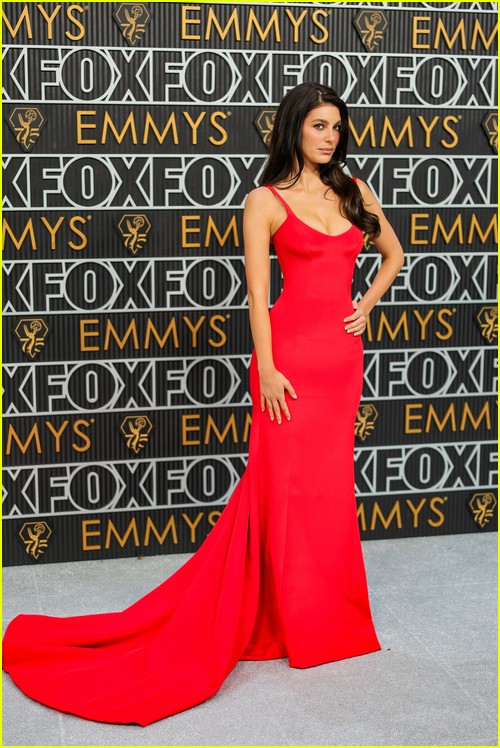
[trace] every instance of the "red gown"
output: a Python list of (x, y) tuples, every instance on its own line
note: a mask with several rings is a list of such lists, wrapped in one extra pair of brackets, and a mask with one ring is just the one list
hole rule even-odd
[(334, 237), (308, 226), (297, 217), (274, 188), (270, 188), (287, 209), (287, 217), (273, 237), (284, 280), (283, 291), (270, 311), (273, 357), (276, 368), (289, 379), (297, 394), (297, 400), (284, 392), (292, 418), (279, 425), (260, 407), (259, 378), (254, 349), (248, 375), (253, 406), (247, 466), (220, 518), (196, 553), (163, 583), (123, 611), (63, 618), (40, 615), (19, 615), (8, 625), (3, 644), (3, 667), (25, 694), (46, 705), (96, 721), (145, 725), (191, 707), (213, 696), (239, 660), (262, 660), (288, 657), (289, 667), (304, 668), (381, 650), (372, 619), (356, 509), (354, 485), (354, 427), (363, 381), (363, 338), (344, 331), (343, 318), (352, 314), (351, 287), (355, 260), (362, 247), (362, 233), (355, 225)]

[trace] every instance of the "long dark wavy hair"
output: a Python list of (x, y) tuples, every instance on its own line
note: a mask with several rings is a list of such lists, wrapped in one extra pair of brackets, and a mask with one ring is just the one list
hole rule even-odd
[[(285, 189), (292, 187), (299, 178), (304, 166), (304, 161), (301, 148), (301, 135), (304, 119), (309, 111), (325, 104), (331, 104), (338, 107), (341, 117), (340, 139), (330, 161), (317, 167), (323, 183), (334, 191), (340, 198), (340, 211), (342, 216), (373, 238), (380, 234), (380, 225), (377, 216), (365, 210), (359, 187), (343, 170), (347, 153), (349, 130), (347, 106), (333, 88), (314, 82), (306, 82), (298, 85), (289, 91), (282, 100), (276, 113), (269, 143), (269, 156), (260, 180), (260, 185), (288, 182)], [(298, 172), (290, 178), (296, 168), (298, 164)]]

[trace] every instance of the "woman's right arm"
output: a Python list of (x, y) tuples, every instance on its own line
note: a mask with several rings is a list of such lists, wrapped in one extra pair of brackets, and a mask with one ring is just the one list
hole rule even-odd
[(271, 421), (276, 416), (277, 422), (281, 423), (283, 411), (289, 421), (290, 416), (284, 393), (286, 388), (294, 398), (296, 395), (291, 384), (282, 373), (277, 370), (274, 364), (272, 350), (272, 333), (268, 306), (269, 292), (270, 263), (269, 250), (273, 214), (266, 188), (261, 187), (253, 190), (248, 194), (245, 204), (243, 223), (243, 228), (245, 251), (245, 267), (247, 283), (250, 325), (255, 348), (260, 381), (261, 405), (263, 411), (267, 405)]

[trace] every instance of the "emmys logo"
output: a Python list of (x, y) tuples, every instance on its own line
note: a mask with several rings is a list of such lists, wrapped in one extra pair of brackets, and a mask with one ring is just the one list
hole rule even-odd
[(121, 30), (123, 36), (128, 43), (133, 46), (142, 39), (150, 20), (151, 16), (145, 5), (141, 3), (121, 3), (113, 15)]
[(266, 146), (269, 144), (277, 109), (273, 109), (271, 110), (262, 110), (254, 121), (254, 124)]
[(476, 321), (478, 322), (482, 335), (488, 343), (493, 343), (497, 336), (498, 332), (498, 310), (496, 306), (483, 306), (476, 316)]
[(24, 544), (26, 553), (37, 561), (47, 548), (49, 539), (52, 534), (52, 530), (47, 523), (38, 521), (39, 522), (32, 522), (24, 523), (19, 534)]
[(35, 144), (39, 136), (45, 120), (38, 108), (34, 107), (15, 107), (10, 114), (8, 121), (17, 141), (26, 152), (30, 151)]
[(150, 220), (143, 214), (125, 214), (121, 219), (117, 227), (126, 247), (135, 255), (141, 249), (147, 240), (147, 236), (151, 228)]
[(35, 358), (45, 344), (45, 339), (48, 333), (48, 328), (42, 318), (35, 318), (33, 319), (21, 319), (16, 328), (15, 333), (21, 344), (23, 352), (28, 354), (31, 358)]
[(482, 529), (492, 518), (497, 502), (494, 494), (489, 492), (487, 493), (478, 493), (474, 494), (468, 503), (473, 515), (474, 520)]
[(378, 412), (373, 404), (364, 404), (358, 408), (355, 425), (355, 435), (359, 437), (363, 442), (370, 435), (374, 428), (375, 422), (378, 416)]
[(137, 416), (129, 416), (124, 419), (120, 427), (120, 429), (126, 439), (127, 447), (137, 454), (142, 450), (149, 440), (149, 436), (152, 429), (152, 424), (148, 417), (143, 415)]
[(482, 122), (482, 126), (486, 134), (489, 143), (494, 153), (497, 154), (498, 152), (498, 118), (496, 112), (491, 112), (484, 118)]
[(388, 25), (388, 21), (385, 15), (380, 11), (361, 11), (354, 20), (354, 24), (363, 44), (368, 51), (373, 52), (379, 45), (383, 37), (385, 31)]

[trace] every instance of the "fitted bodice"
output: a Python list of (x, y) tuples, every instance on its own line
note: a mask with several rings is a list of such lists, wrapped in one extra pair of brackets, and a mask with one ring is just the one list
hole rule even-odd
[(314, 228), (300, 220), (276, 189), (271, 185), (265, 185), (278, 198), (285, 208), (288, 215), (273, 236), (273, 242), (283, 275), (283, 294), (290, 295), (295, 299), (311, 299), (325, 297), (338, 300), (344, 303), (350, 298), (353, 274), (356, 258), (363, 246), (363, 235), (361, 230), (354, 225), (340, 234), (330, 235)]

